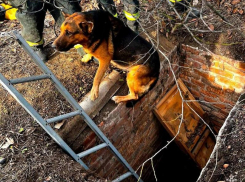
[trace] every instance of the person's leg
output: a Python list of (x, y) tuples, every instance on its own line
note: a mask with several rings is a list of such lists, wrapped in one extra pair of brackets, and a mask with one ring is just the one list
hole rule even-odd
[(127, 24), (133, 31), (137, 32), (138, 30), (138, 22), (136, 21), (139, 17), (139, 1), (137, 0), (122, 0), (122, 1), (124, 5), (124, 14), (127, 19)]
[(48, 56), (44, 53), (43, 48), (44, 41), (42, 33), (43, 33), (45, 15), (46, 13), (46, 8), (44, 3), (42, 2), (37, 2), (32, 0), (28, 0), (24, 3), (20, 1), (18, 2), (23, 4), (23, 8), (21, 10), (19, 9), (16, 13), (16, 17), (20, 22), (22, 26), (22, 31), (21, 33), (23, 37), (27, 42), (39, 56), (43, 61), (46, 61), (47, 57)]
[(53, 5), (49, 4), (47, 7), (49, 11), (55, 20), (55, 21), (59, 26), (59, 28), (65, 19), (62, 13), (62, 11), (68, 14), (72, 14), (76, 12), (81, 12), (80, 1), (81, 0), (54, 0), (49, 2), (53, 3), (51, 4)]
[[(188, 10), (189, 8), (190, 6), (191, 8), (191, 0), (171, 0), (169, 1), (173, 4), (177, 11), (182, 12), (184, 12)], [(192, 7), (192, 9), (189, 15), (189, 17), (194, 18), (200, 17), (200, 11), (197, 9)]]
[(105, 9), (107, 11), (115, 17), (118, 17), (116, 8), (113, 0), (98, 0), (98, 1)]

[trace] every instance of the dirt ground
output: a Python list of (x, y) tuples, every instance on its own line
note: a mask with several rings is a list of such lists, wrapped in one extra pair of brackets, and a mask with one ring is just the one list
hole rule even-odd
[[(0, 149), (0, 156), (6, 159), (5, 163), (0, 165), (0, 181), (7, 182), (13, 182), (18, 181), (22, 182), (45, 181), (59, 182), (64, 181), (106, 181), (97, 179), (96, 174), (83, 171), (80, 165), (67, 156), (21, 106), (0, 85), (0, 146), (4, 145), (8, 139), (13, 139), (14, 143), (6, 149)], [(217, 1), (213, 2), (208, 1), (229, 23), (225, 22), (208, 7), (204, 6), (202, 19), (194, 18), (186, 20), (188, 26), (194, 35), (192, 37), (181, 24), (181, 22), (165, 2), (158, 4), (159, 1), (147, 0), (149, 1), (141, 1), (141, 17), (140, 22), (146, 31), (153, 28), (157, 31), (150, 31), (150, 36), (154, 38), (155, 44), (160, 36), (159, 49), (166, 53), (168, 53), (174, 45), (181, 43), (199, 47), (201, 49), (208, 49), (213, 52), (231, 58), (245, 61), (245, 31), (244, 2), (237, 0), (223, 0), (218, 7)], [(50, 45), (56, 37), (53, 30), (54, 23), (52, 17), (48, 13), (45, 23), (44, 35), (45, 41), (45, 49), (50, 55), (50, 59), (46, 64), (78, 102), (83, 96), (90, 91), (95, 73), (98, 66), (95, 62), (90, 62), (86, 64), (81, 62), (78, 53), (73, 49), (68, 52), (55, 54)], [(71, 111), (71, 107), (55, 89), (51, 82), (47, 81), (40, 81), (36, 82), (18, 85), (17, 88), (34, 107), (45, 119), (69, 112)], [(41, 72), (35, 65), (28, 56), (14, 39), (8, 36), (6, 37), (0, 37), (0, 73), (9, 79), (41, 74)], [(11, 21), (0, 22), (0, 32), (7, 32), (21, 29), (19, 22), (17, 20)], [(82, 3), (83, 10), (94, 9), (93, 4), (89, 1), (83, 0)], [(123, 5), (118, 0), (117, 6), (120, 13)], [(151, 23), (156, 21), (160, 22), (159, 26)], [(194, 38), (200, 42), (200, 44), (195, 41)], [(207, 22), (207, 27), (203, 22)], [(176, 30), (173, 28), (178, 25)]]
[(244, 164), (245, 159), (244, 155), (245, 149), (244, 145), (245, 145), (244, 139), (245, 133), (245, 122), (244, 124), (245, 115), (244, 111), (245, 109), (245, 105), (244, 100), (245, 96), (244, 93), (240, 100), (241, 102), (233, 110), (230, 114), (230, 116), (227, 121), (227, 125), (224, 127), (222, 135), (218, 140), (219, 145), (215, 148), (215, 152), (200, 178), (199, 182), (204, 182), (208, 181), (213, 182), (222, 181), (241, 182), (245, 182), (245, 172), (244, 168), (245, 166), (245, 162)]

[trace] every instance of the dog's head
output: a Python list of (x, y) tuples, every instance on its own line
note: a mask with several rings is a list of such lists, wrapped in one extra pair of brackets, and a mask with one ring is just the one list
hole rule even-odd
[(93, 22), (88, 20), (88, 19), (84, 13), (75, 13), (71, 15), (65, 15), (66, 19), (65, 20), (61, 26), (61, 30), (60, 34), (56, 39), (53, 44), (53, 45), (57, 50), (62, 51), (67, 51), (77, 44), (81, 44), (84, 45), (89, 39), (91, 33), (92, 33), (94, 26)]

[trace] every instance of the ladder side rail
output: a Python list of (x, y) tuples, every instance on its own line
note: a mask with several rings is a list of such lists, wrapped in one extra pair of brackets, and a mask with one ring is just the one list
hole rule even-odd
[[(93, 121), (87, 114), (87, 113), (83, 111), (80, 115), (82, 116), (84, 120), (88, 125), (96, 134), (102, 141), (108, 144), (108, 146), (113, 153), (126, 168), (133, 174), (136, 179), (139, 179), (139, 176), (133, 169), (129, 164), (119, 152), (115, 147), (103, 133)], [(141, 179), (138, 181), (143, 182)]]
[(51, 127), (52, 126), (47, 125), (46, 121), (42, 118), (39, 114), (26, 100), (16, 89), (0, 72), (0, 84), (2, 84), (5, 89), (10, 93), (25, 110), (32, 116), (47, 133), (55, 140), (57, 144), (58, 144), (65, 150), (78, 162), (87, 170), (89, 169), (87, 166), (77, 155), (63, 140)]
[[(50, 79), (54, 82), (56, 87), (60, 92), (75, 109), (81, 111), (81, 115), (84, 119), (84, 120), (87, 124), (96, 134), (102, 141), (108, 144), (108, 146), (114, 154), (125, 167), (133, 174), (136, 179), (140, 179), (138, 175), (132, 168), (129, 164), (118, 151), (114, 146), (97, 126), (93, 121), (82, 108), (66, 89), (43, 62), (30, 47), (23, 38), (20, 34), (15, 31), (14, 33), (17, 39), (22, 46), (28, 53), (31, 56), (34, 61), (42, 70), (45, 73), (50, 75)], [(141, 179), (138, 181), (143, 182)]]
[(24, 39), (17, 31), (13, 31), (13, 33), (17, 41), (29, 55), (32, 59), (45, 74), (49, 75), (50, 79), (55, 83), (55, 86), (59, 91), (67, 100), (72, 106), (76, 111), (77, 109), (77, 103), (73, 97), (69, 94), (68, 94), (69, 92), (64, 88), (60, 82), (53, 74), (45, 64), (34, 51), (27, 43)]

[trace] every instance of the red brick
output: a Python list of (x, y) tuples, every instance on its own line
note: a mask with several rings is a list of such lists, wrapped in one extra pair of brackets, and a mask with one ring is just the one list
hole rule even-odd
[(207, 91), (212, 92), (218, 95), (221, 95), (223, 91), (221, 88), (217, 88), (211, 87), (207, 86), (209, 87), (206, 87)]
[(214, 126), (213, 129), (216, 134), (218, 134), (219, 131), (221, 127)]
[(205, 101), (210, 102), (217, 102), (217, 99), (215, 98), (211, 98), (207, 96), (205, 96), (204, 99)]
[(229, 104), (233, 106), (235, 105), (236, 101), (230, 100), (225, 97), (221, 96), (219, 98), (221, 102), (223, 102), (227, 104)]
[(184, 82), (188, 89), (191, 90), (199, 91), (201, 88), (197, 85), (193, 83), (190, 83)]
[(205, 84), (202, 82), (198, 81), (194, 79), (191, 79), (190, 83), (191, 81), (191, 83), (196, 85), (202, 88), (205, 88)]
[(188, 58), (187, 58), (185, 63), (187, 63), (183, 65), (185, 65), (185, 67), (195, 68), (196, 69), (200, 69), (201, 67), (201, 63), (198, 62), (192, 59)]
[(240, 83), (238, 82), (243, 83), (245, 84), (245, 77), (243, 76), (234, 76), (233, 80), (235, 80), (233, 81)]
[(227, 117), (231, 109), (222, 109), (219, 111)]
[(230, 87), (230, 85), (224, 85), (222, 86), (223, 90), (224, 90), (228, 93), (233, 93), (238, 90), (239, 90), (241, 89), (237, 89), (233, 87)]
[(227, 116), (226, 116), (220, 112), (215, 111), (211, 111), (211, 114), (217, 117), (218, 118), (222, 119), (220, 120), (225, 120)]
[(86, 137), (83, 142), (82, 145), (85, 147), (83, 148), (87, 148), (90, 146), (91, 140), (92, 142), (95, 138), (96, 140), (96, 136), (94, 132), (90, 132)]
[(206, 83), (206, 87), (210, 87), (209, 86), (214, 88), (221, 89), (222, 89), (222, 85), (214, 82), (215, 81), (210, 81), (204, 78), (201, 79), (201, 80), (205, 85)]
[(188, 80), (188, 78), (185, 74), (181, 73), (179, 76), (181, 78), (185, 78), (183, 79)]
[(217, 69), (215, 68), (210, 68), (210, 72), (215, 74), (220, 75), (227, 78), (231, 78), (229, 79), (233, 78), (234, 74), (229, 71)]
[(218, 127), (221, 127), (223, 125), (224, 121), (225, 120), (219, 121), (221, 120), (217, 121), (216, 119), (214, 120), (213, 118), (211, 122), (213, 122), (211, 123)]
[(181, 48), (181, 51), (186, 50), (187, 46), (187, 45), (182, 44), (180, 48)]
[(228, 64), (232, 66), (235, 66), (233, 65), (237, 62), (236, 61), (223, 56), (217, 55), (213, 55), (212, 58), (214, 61), (218, 61), (222, 63), (223, 63), (223, 62)]
[(194, 54), (198, 55), (200, 51), (195, 49), (188, 46), (186, 46), (182, 48), (187, 52), (190, 52)]
[(181, 73), (187, 76), (191, 76), (192, 69), (188, 68), (182, 68), (181, 71)]
[(93, 138), (88, 144), (84, 146), (84, 150), (86, 150), (95, 146), (97, 140), (95, 139), (97, 138)]
[(205, 90), (200, 90), (200, 91), (203, 96), (207, 96), (211, 98), (217, 98), (217, 95), (211, 92), (209, 92)]
[(191, 91), (190, 89), (190, 91), (195, 98), (199, 99), (201, 95), (199, 91), (196, 91), (192, 89)]
[(208, 107), (205, 105), (201, 103), (201, 106), (204, 111), (209, 112), (212, 110), (210, 107)]
[(197, 55), (199, 56), (193, 55), (192, 58), (193, 60), (202, 64), (208, 65), (207, 60), (204, 56)]
[(240, 61), (237, 61), (234, 65), (235, 67), (241, 70), (245, 71), (245, 63)]
[(215, 78), (215, 77), (211, 75), (207, 72), (200, 71), (198, 70), (194, 70), (194, 72), (198, 75), (199, 75), (204, 78), (211, 82), (214, 82)]
[(192, 68), (188, 66), (190, 65), (186, 62), (184, 62), (183, 66), (184, 68), (181, 68), (181, 71), (184, 69), (187, 71), (191, 71), (192, 69)]
[(214, 68), (223, 69), (223, 63), (222, 63), (218, 61), (213, 61), (211, 67)]
[(214, 106), (214, 103), (215, 103), (219, 102), (219, 98), (217, 98), (217, 101), (210, 103), (211, 102), (201, 102), (201, 104), (209, 108), (210, 109), (208, 113), (213, 110), (217, 110), (218, 108)]
[(208, 71), (209, 69), (210, 68), (206, 65), (204, 63), (201, 67), (203, 70)]
[(200, 76), (196, 74), (193, 72), (192, 71), (191, 76), (192, 78), (196, 80), (200, 80)]
[(185, 61), (186, 63), (186, 59), (190, 58), (191, 59), (193, 55), (192, 53), (188, 52), (186, 52), (185, 57)]
[(245, 76), (245, 71), (243, 70), (238, 69), (231, 65), (226, 63), (224, 63), (224, 67), (226, 71), (227, 70), (236, 74), (240, 75), (241, 76)]
[(226, 85), (226, 87), (224, 88), (232, 90), (237, 89), (242, 89), (244, 87), (243, 84), (239, 83), (236, 82), (226, 78), (219, 76), (217, 76), (217, 81), (222, 83)]
[(223, 103), (225, 104), (213, 104), (214, 106), (222, 110), (226, 109), (226, 105), (228, 104)]
[(234, 99), (234, 97), (238, 94), (236, 94), (233, 92), (229, 92), (226, 90), (220, 89), (216, 87), (217, 88), (211, 87), (207, 87), (207, 91), (213, 93), (214, 93), (220, 98), (224, 98), (230, 100), (237, 100), (236, 98)]

